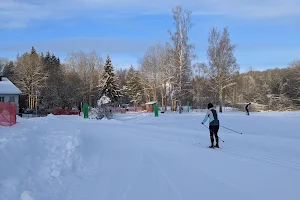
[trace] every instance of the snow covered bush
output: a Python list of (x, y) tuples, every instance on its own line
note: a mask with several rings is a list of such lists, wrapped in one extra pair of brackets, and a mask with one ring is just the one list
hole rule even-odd
[(89, 113), (90, 119), (94, 119), (99, 120), (104, 119), (102, 118), (110, 119), (112, 118), (112, 114), (111, 110), (109, 106), (110, 101), (111, 102), (110, 98), (104, 95), (98, 100), (97, 105), (97, 107), (96, 108), (92, 108), (90, 112)]
[(91, 108), (91, 110), (89, 112), (89, 118), (92, 119), (97, 119), (98, 115), (98, 108)]
[(97, 101), (97, 105), (101, 107), (103, 105), (107, 104), (111, 102), (110, 98), (104, 95)]

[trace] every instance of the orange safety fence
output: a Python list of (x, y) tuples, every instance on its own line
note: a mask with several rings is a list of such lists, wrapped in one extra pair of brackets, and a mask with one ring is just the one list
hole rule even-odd
[(125, 108), (119, 107), (111, 107), (110, 110), (114, 113), (134, 113), (143, 112), (144, 110), (144, 108), (142, 107), (129, 107)]
[(15, 124), (16, 124), (16, 104), (13, 104), (9, 102), (0, 102), (0, 125), (5, 126), (11, 126)]
[(142, 107), (128, 107), (127, 110), (127, 112), (143, 112), (144, 110), (144, 108)]
[(110, 110), (114, 113), (126, 113), (126, 109), (125, 108), (117, 107), (111, 107)]
[(53, 114), (56, 115), (79, 115), (79, 111), (67, 109), (55, 109)]

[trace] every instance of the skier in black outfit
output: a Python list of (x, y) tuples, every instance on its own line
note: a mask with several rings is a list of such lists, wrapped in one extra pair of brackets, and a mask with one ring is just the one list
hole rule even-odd
[(248, 103), (245, 108), (247, 115), (249, 115), (249, 110), (251, 103)]
[[(219, 148), (219, 139), (218, 134), (219, 126), (219, 122), (217, 113), (215, 109), (213, 109), (213, 104), (211, 103), (209, 103), (207, 109), (208, 107), (208, 110), (202, 122), (203, 125), (209, 118), (209, 128), (210, 132), (211, 146), (208, 147), (213, 148), (215, 148), (213, 147)], [(215, 136), (216, 144), (217, 145), (214, 145), (214, 138)]]
[(80, 105), (78, 106), (79, 116), (81, 116), (81, 106)]

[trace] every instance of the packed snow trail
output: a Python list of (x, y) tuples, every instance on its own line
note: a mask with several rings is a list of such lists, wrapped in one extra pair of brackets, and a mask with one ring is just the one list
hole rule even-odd
[[(82, 174), (80, 185), (74, 187), (74, 191), (71, 191), (72, 199), (80, 199), (93, 197), (103, 199), (179, 199), (193, 199), (200, 195), (209, 197), (211, 193), (215, 195), (211, 199), (219, 199), (226, 194), (231, 194), (237, 197), (243, 197), (245, 193), (237, 188), (234, 184), (224, 180), (212, 171), (214, 170), (209, 170), (209, 164), (205, 158), (209, 159), (209, 155), (215, 152), (210, 152), (206, 149), (200, 156), (195, 153), (195, 147), (179, 143), (167, 142), (156, 137), (154, 140), (150, 137), (141, 137), (130, 134), (122, 134), (122, 131), (129, 132), (133, 131), (132, 127), (124, 125), (121, 131), (113, 122), (112, 124), (106, 123), (105, 133), (101, 133), (101, 129), (99, 125), (99, 132), (87, 134), (82, 143), (90, 144), (86, 153), (97, 155), (83, 162), (87, 164), (86, 169), (90, 166), (97, 166), (99, 174), (93, 174), (95, 182), (91, 184), (89, 179), (85, 179), (85, 173)], [(86, 194), (75, 193), (73, 192), (86, 185), (92, 186), (92, 188), (86, 188)], [(223, 192), (215, 194), (215, 188), (222, 188)], [(200, 164), (198, 167), (189, 164), (196, 162)], [(177, 148), (183, 148), (183, 152), (178, 152)], [(90, 128), (86, 128), (86, 133), (91, 132)], [(206, 185), (210, 185), (215, 186), (207, 188)], [(91, 168), (86, 171), (95, 171)], [(109, 134), (106, 130), (110, 130)], [(211, 164), (215, 163), (213, 160)]]
[[(103, 120), (99, 121), (85, 120), (76, 116), (47, 117), (38, 119), (22, 120), (15, 127), (0, 129), (0, 159), (6, 162), (0, 166), (0, 199), (67, 200), (95, 199), (114, 200), (163, 200), (168, 199), (177, 200), (188, 199), (233, 200), (237, 199), (250, 200), (270, 199), (275, 200), (280, 199), (298, 200), (300, 195), (299, 187), (300, 183), (300, 136), (297, 131), (297, 123), (300, 113), (284, 113), (271, 115), (267, 113), (246, 116), (242, 113), (237, 112), (220, 115), (220, 120), (223, 125), (243, 131), (243, 136), (220, 128), (220, 135), (226, 142), (220, 144), (222, 149), (208, 149), (209, 141), (208, 130), (200, 124), (205, 114), (162, 114), (157, 118), (147, 114), (116, 115), (114, 120)], [(27, 157), (21, 155), (24, 150), (34, 155)], [(32, 168), (30, 173), (22, 169)], [(289, 124), (283, 128), (281, 124)], [(11, 133), (3, 133), (6, 129)], [(38, 144), (43, 140), (45, 144)]]
[[(190, 126), (186, 130), (185, 125), (180, 116), (172, 115), (155, 119), (150, 116), (132, 116), (134, 120), (127, 119), (123, 121), (125, 115), (120, 115), (119, 121), (89, 122), (87, 128), (81, 129), (81, 133), (86, 133), (85, 138), (89, 137), (90, 142), (82, 142), (90, 144), (94, 142), (94, 146), (89, 144), (89, 153), (94, 152), (99, 156), (93, 157), (92, 161), (100, 163), (102, 172), (93, 184), (97, 188), (90, 188), (85, 198), (98, 196), (102, 199), (195, 199), (201, 197), (212, 199), (281, 199), (286, 198), (297, 199), (297, 186), (300, 176), (300, 164), (292, 161), (287, 161), (283, 159), (270, 157), (265, 151), (256, 151), (251, 148), (244, 149), (242, 144), (249, 145), (256, 144), (255, 148), (263, 146), (268, 150), (272, 145), (259, 135), (249, 135), (243, 136), (231, 134), (226, 135), (227, 141), (221, 149), (212, 150), (207, 148), (208, 140), (207, 131), (199, 126)], [(228, 140), (228, 137), (238, 140), (234, 148), (224, 148), (232, 145), (234, 141)], [(279, 138), (268, 136), (267, 140), (271, 143)], [(286, 139), (290, 143), (299, 144), (299, 140)], [(200, 121), (200, 116), (184, 116), (194, 118)], [(277, 150), (273, 148), (271, 155), (275, 155)], [(287, 182), (292, 184), (288, 187), (284, 186)], [(200, 140), (201, 145), (194, 145)], [(291, 154), (299, 153), (298, 149)], [(178, 127), (179, 122), (183, 127)], [(282, 145), (277, 143), (272, 146)], [(85, 185), (91, 185), (87, 183), (81, 183)], [(97, 193), (90, 196), (93, 192)]]

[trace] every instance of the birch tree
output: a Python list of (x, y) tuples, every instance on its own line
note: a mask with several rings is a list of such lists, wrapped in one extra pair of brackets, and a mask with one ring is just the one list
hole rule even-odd
[(195, 56), (194, 53), (194, 45), (189, 42), (189, 34), (192, 27), (191, 16), (191, 11), (184, 10), (182, 6), (178, 6), (172, 9), (175, 29), (175, 32), (169, 31), (171, 42), (169, 45), (171, 50), (170, 59), (171, 57), (170, 63), (175, 70), (175, 76), (176, 80), (173, 84), (174, 93), (173, 100), (178, 101), (180, 105), (186, 100), (190, 98), (191, 90), (192, 92), (192, 87), (191, 83), (192, 75), (191, 62)]
[(158, 70), (159, 59), (157, 55), (157, 49), (158, 49), (157, 45), (155, 46), (151, 46), (146, 52), (144, 56), (140, 67), (140, 71), (142, 78), (142, 83), (144, 90), (146, 96), (148, 101), (152, 101), (150, 100), (156, 101), (158, 100), (157, 96), (158, 84), (158, 78), (159, 68)]
[(166, 108), (167, 94), (167, 87), (171, 82), (175, 80), (174, 76), (175, 70), (172, 69), (169, 60), (169, 50), (166, 46), (159, 44), (153, 46), (149, 47), (143, 58), (140, 69), (141, 77), (142, 84), (145, 92), (148, 97), (148, 101), (152, 100), (157, 101), (159, 96), (161, 97), (161, 105)]
[(234, 54), (235, 48), (236, 50), (236, 45), (231, 44), (228, 28), (224, 28), (223, 33), (217, 30), (217, 28), (212, 28), (209, 34), (208, 40), (209, 46), (207, 50), (207, 56), (209, 61), (208, 65), (202, 66), (205, 73), (212, 81), (210, 85), (213, 92), (216, 92), (217, 96), (218, 102), (220, 109), (219, 111), (222, 112), (222, 108), (224, 96), (223, 90), (234, 85), (235, 85), (234, 75), (238, 74), (239, 70), (239, 67), (236, 61)]
[(97, 100), (97, 95), (98, 89), (97, 87), (100, 83), (103, 70), (103, 61), (101, 57), (94, 51), (89, 53), (85, 53), (85, 52), (80, 51), (78, 52), (73, 52), (68, 56), (67, 61), (68, 70), (73, 70), (79, 74), (80, 80), (81, 85), (78, 85), (78, 88), (80, 88), (79, 92), (81, 96), (83, 102), (88, 103), (91, 105), (95, 103)]
[(29, 109), (34, 107), (36, 102), (35, 102), (37, 91), (41, 90), (44, 84), (46, 77), (47, 79), (47, 75), (44, 71), (44, 63), (41, 56), (39, 56), (33, 46), (32, 49), (30, 53), (27, 53), (27, 52), (20, 56), (17, 56), (17, 60), (16, 64), (15, 73), (16, 78), (15, 79), (15, 83), (25, 95), (28, 95), (27, 100), (28, 105)]

